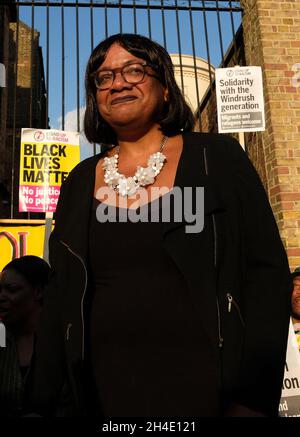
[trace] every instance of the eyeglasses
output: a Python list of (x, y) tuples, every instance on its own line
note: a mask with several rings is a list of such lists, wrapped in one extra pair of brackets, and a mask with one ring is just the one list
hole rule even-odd
[(100, 90), (104, 90), (109, 89), (112, 85), (115, 79), (116, 73), (120, 72), (124, 80), (128, 83), (133, 84), (137, 84), (141, 83), (144, 79), (145, 75), (158, 78), (157, 76), (153, 75), (146, 71), (146, 67), (152, 67), (146, 62), (140, 62), (142, 63), (134, 62), (136, 63), (131, 63), (124, 66), (120, 68), (116, 68), (112, 70), (105, 70), (99, 71), (94, 80), (96, 88)]

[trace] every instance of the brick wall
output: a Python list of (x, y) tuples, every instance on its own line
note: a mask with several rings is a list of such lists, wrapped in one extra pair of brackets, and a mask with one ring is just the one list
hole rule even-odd
[(294, 87), (296, 78), (292, 79), (295, 74), (295, 64), (300, 63), (300, 0), (240, 0), (244, 10), (243, 23), (245, 39), (245, 52), (247, 65), (259, 65), (263, 67), (266, 113), (266, 131), (262, 133), (249, 134), (247, 139), (250, 157), (263, 177), (274, 213), (288, 254), (291, 270), (300, 265), (300, 87)]

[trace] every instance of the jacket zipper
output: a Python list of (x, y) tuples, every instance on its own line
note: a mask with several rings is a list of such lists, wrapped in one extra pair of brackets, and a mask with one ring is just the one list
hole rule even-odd
[(240, 319), (244, 327), (245, 325), (245, 323), (243, 318), (241, 314), (241, 312), (239, 306), (236, 302), (233, 297), (230, 293), (227, 293), (226, 296), (227, 296), (228, 304), (228, 313), (230, 313), (232, 308), (232, 305), (234, 305), (234, 306), (238, 312)]
[[(218, 325), (218, 346), (222, 349), (223, 345), (224, 340), (221, 333), (221, 326), (220, 311), (218, 297), (217, 295), (216, 298), (217, 311)], [(213, 214), (212, 215), (213, 226), (214, 244), (214, 262), (215, 270), (217, 267), (217, 236), (215, 218)], [(208, 171), (208, 166), (205, 147), (204, 146), (203, 153), (204, 158), (205, 172), (208, 177), (209, 172)]]
[[(218, 296), (216, 296), (217, 311), (218, 321), (218, 331), (219, 347), (222, 348), (224, 340), (221, 333), (221, 323), (220, 312)], [(215, 270), (217, 267), (217, 237), (215, 219), (213, 214), (212, 217), (213, 223), (214, 243), (214, 258)]]
[(220, 314), (219, 303), (218, 298), (216, 298), (217, 306), (218, 325), (218, 335), (219, 341), (218, 345), (220, 349), (221, 347), (222, 349), (223, 345), (224, 340), (221, 334), (220, 319)]
[[(58, 241), (67, 248), (69, 252), (73, 254), (81, 263), (84, 269), (85, 273), (85, 283), (84, 290), (82, 295), (81, 304), (81, 311), (82, 331), (82, 360), (84, 360), (85, 340), (84, 341), (85, 335), (84, 336), (85, 330), (84, 321), (83, 308), (83, 304), (86, 292), (87, 286), (87, 269), (83, 260), (80, 255), (79, 255), (72, 250), (66, 243), (61, 240)], [(69, 323), (68, 328), (71, 327)]]

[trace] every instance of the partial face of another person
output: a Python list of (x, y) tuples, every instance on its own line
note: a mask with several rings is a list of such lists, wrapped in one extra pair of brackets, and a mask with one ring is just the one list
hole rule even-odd
[(23, 276), (13, 269), (7, 269), (0, 273), (0, 316), (5, 324), (12, 327), (22, 325), (30, 316), (36, 307), (38, 298), (37, 291)]
[[(119, 69), (115, 73), (114, 81), (108, 89), (102, 90), (97, 90), (96, 98), (99, 111), (101, 115), (110, 126), (118, 132), (118, 129), (126, 127), (130, 130), (131, 129), (143, 127), (150, 127), (154, 124), (157, 117), (161, 112), (167, 97), (167, 93), (165, 88), (158, 79), (156, 72), (146, 65), (145, 69), (146, 73), (142, 82), (137, 84), (127, 83)], [(103, 74), (103, 72), (121, 68), (132, 63), (144, 63), (144, 60), (133, 55), (117, 44), (113, 44), (108, 51), (105, 60), (99, 68), (98, 73)], [(150, 77), (147, 72), (152, 75)]]
[(292, 300), (292, 313), (293, 317), (300, 320), (300, 276), (296, 276), (293, 280), (294, 288), (293, 287)]

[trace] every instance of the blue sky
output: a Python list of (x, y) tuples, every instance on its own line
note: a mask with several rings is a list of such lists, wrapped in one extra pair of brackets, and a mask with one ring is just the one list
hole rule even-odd
[[(49, 44), (49, 107), (50, 127), (59, 128), (62, 110), (62, 44), (61, 7), (50, 7)], [(65, 31), (65, 115), (73, 124), (71, 128), (76, 129), (77, 88), (76, 61), (76, 8), (64, 7)], [(90, 8), (79, 8), (79, 83), (80, 95), (79, 106), (84, 107), (83, 79), (86, 63), (91, 52)], [(221, 60), (221, 55), (217, 17), (216, 12), (206, 12), (211, 64), (218, 66)], [(196, 56), (207, 59), (207, 53), (205, 41), (203, 11), (194, 11), (192, 15)], [(190, 23), (190, 13), (186, 11), (178, 11), (179, 22), (181, 51), (185, 54), (193, 54), (192, 45), (192, 35)], [(165, 10), (166, 36), (166, 47), (169, 53), (178, 53), (178, 40), (176, 18), (176, 12)], [(34, 7), (34, 26), (40, 33), (40, 44), (43, 50), (45, 74), (47, 69), (46, 54), (46, 7)], [(94, 46), (105, 37), (105, 19), (104, 8), (93, 8), (94, 36)], [(162, 15), (160, 10), (151, 10), (151, 38), (164, 45)], [(230, 13), (220, 13), (223, 44), (225, 53), (232, 39), (232, 33)], [(137, 32), (149, 36), (148, 17), (148, 10), (144, 8), (136, 11), (137, 23)], [(119, 9), (108, 8), (108, 34), (118, 33), (120, 30)], [(134, 17), (132, 9), (122, 9), (122, 32), (134, 32)], [(20, 19), (31, 27), (31, 7), (21, 6), (20, 11)], [(236, 31), (241, 21), (241, 13), (234, 13), (234, 26)], [(148, 1), (136, 0), (136, 4), (147, 4)], [(133, 0), (122, 1), (122, 4), (132, 4)], [(194, 1), (189, 3), (199, 6), (202, 2)], [(161, 1), (151, 0), (152, 4), (161, 4)], [(173, 0), (163, 2), (167, 4), (174, 4)], [(81, 1), (89, 4), (90, 0), (81, 0)], [(214, 5), (215, 1), (206, 3)], [(66, 124), (65, 129), (70, 128)], [(231, 3), (237, 5), (236, 1)], [(117, 0), (112, 3), (119, 3)]]

